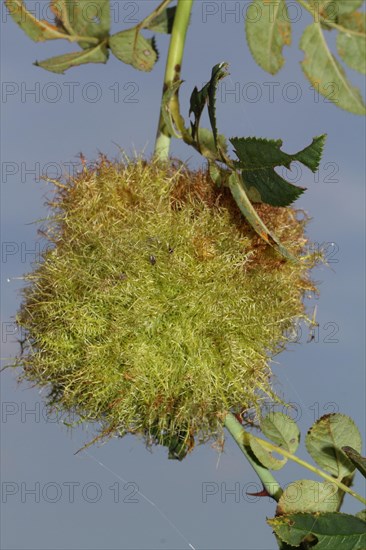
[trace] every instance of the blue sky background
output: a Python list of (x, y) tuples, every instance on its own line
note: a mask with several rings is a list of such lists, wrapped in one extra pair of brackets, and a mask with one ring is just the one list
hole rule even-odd
[[(1, 521), (1, 542), (3, 550), (60, 549), (186, 549), (190, 543), (197, 549), (272, 550), (277, 546), (264, 518), (274, 516), (275, 505), (266, 498), (252, 500), (244, 493), (259, 490), (259, 481), (230, 438), (222, 455), (208, 445), (196, 449), (183, 463), (168, 460), (165, 449), (155, 448), (151, 454), (137, 438), (129, 437), (90, 448), (88, 453), (73, 454), (92, 437), (92, 429), (75, 429), (72, 433), (54, 421), (47, 421), (38, 389), (17, 385), (14, 373), (8, 370), (1, 375), (2, 421), (1, 469), (3, 497)], [(278, 357), (274, 368), (277, 389), (287, 400), (297, 404), (303, 435), (318, 415), (338, 411), (352, 416), (360, 429), (365, 434), (364, 303), (365, 250), (364, 245), (364, 173), (365, 119), (343, 111), (315, 94), (303, 76), (299, 63), (303, 55), (297, 45), (310, 16), (304, 12), (293, 26), (293, 46), (285, 49), (286, 65), (274, 78), (256, 66), (245, 43), (243, 12), (246, 2), (195, 2), (183, 66), (182, 111), (188, 114), (189, 97), (194, 85), (202, 86), (210, 76), (212, 66), (224, 60), (229, 62), (231, 75), (219, 88), (217, 107), (219, 129), (228, 136), (257, 136), (283, 139), (286, 152), (294, 152), (308, 144), (314, 135), (329, 133), (323, 159), (317, 177), (305, 169), (297, 183), (309, 189), (296, 203), (313, 217), (308, 230), (313, 242), (329, 243), (330, 268), (322, 266), (313, 273), (320, 287), (320, 299), (310, 301), (310, 307), (318, 306), (319, 342), (307, 344), (307, 334)], [(2, 182), (1, 186), (2, 230), (1, 286), (2, 294), (2, 358), (14, 355), (18, 350), (13, 333), (13, 319), (19, 305), (22, 280), (17, 279), (30, 269), (38, 246), (35, 220), (46, 216), (45, 195), (52, 188), (29, 171), (57, 177), (82, 152), (90, 162), (101, 152), (116, 158), (120, 150), (152, 153), (157, 122), (168, 37), (157, 36), (161, 58), (151, 74), (140, 73), (111, 56), (107, 65), (87, 65), (58, 76), (36, 67), (31, 63), (74, 49), (60, 41), (44, 44), (33, 43), (6, 15), (2, 5)], [(111, 0), (115, 7), (114, 31), (134, 25), (158, 3), (150, 1), (127, 2)], [(183, 144), (174, 140), (171, 153), (197, 168), (202, 161)], [(313, 476), (290, 464), (277, 475), (282, 483)], [(217, 493), (202, 501), (203, 483), (214, 482)], [(344, 511), (357, 512), (363, 505), (346, 497)], [(363, 87), (364, 79), (351, 70), (347, 72), (355, 85)], [(225, 496), (224, 488), (232, 489), (236, 486), (241, 494)], [(27, 490), (39, 487), (39, 502)], [(273, 102), (269, 98), (269, 83), (275, 83)], [(25, 94), (25, 89), (37, 89), (36, 95)], [(32, 2), (38, 10), (47, 2)], [(73, 87), (75, 93), (73, 103), (68, 92)], [(327, 33), (330, 43), (334, 45), (334, 34)], [(357, 481), (356, 490), (363, 491), (362, 483)], [(130, 497), (137, 487), (147, 500), (140, 493)], [(74, 500), (70, 495), (74, 483)]]

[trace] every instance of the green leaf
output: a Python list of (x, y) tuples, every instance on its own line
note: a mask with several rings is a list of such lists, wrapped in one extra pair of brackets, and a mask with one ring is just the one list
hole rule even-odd
[[(300, 433), (296, 423), (285, 414), (277, 412), (273, 412), (268, 415), (261, 421), (260, 428), (265, 436), (278, 446), (292, 453), (296, 452), (300, 438)], [(278, 470), (286, 464), (287, 458), (276, 459), (272, 453), (262, 446), (261, 441), (250, 435), (248, 442), (253, 453), (262, 465), (269, 469)]]
[(278, 412), (271, 412), (260, 422), (260, 428), (265, 436), (279, 447), (283, 448), (291, 453), (295, 453), (298, 447), (300, 439), (300, 432), (296, 423), (286, 414)]
[(164, 122), (166, 129), (169, 135), (178, 138), (182, 138), (182, 136), (177, 132), (169, 106), (170, 102), (174, 96), (178, 91), (183, 81), (179, 80), (168, 86), (163, 95), (162, 100), (161, 108), (161, 112)]
[(345, 415), (336, 413), (323, 416), (315, 422), (308, 432), (305, 441), (307, 450), (317, 464), (338, 479), (342, 479), (350, 474), (354, 471), (355, 467), (342, 450), (342, 446), (351, 446), (359, 452), (361, 449), (362, 443), (360, 434), (358, 429), (351, 418)]
[(55, 17), (55, 23), (58, 29), (66, 31), (71, 37), (76, 35), (72, 25), (73, 21), (73, 14), (69, 12), (73, 10), (69, 9), (73, 2), (66, 0), (50, 0), (50, 8), (53, 13)]
[(337, 19), (340, 15), (351, 13), (357, 9), (362, 5), (364, 0), (310, 0), (309, 4), (312, 4), (316, 14), (320, 16), (333, 21)]
[(187, 432), (181, 432), (175, 436), (171, 436), (169, 442), (165, 443), (168, 447), (169, 451), (168, 456), (169, 459), (182, 461), (186, 457), (190, 450), (189, 444), (187, 444)]
[(195, 141), (198, 133), (200, 120), (203, 110), (206, 104), (208, 105), (208, 112), (211, 125), (216, 146), (221, 147), (217, 142), (218, 131), (217, 130), (215, 109), (216, 97), (216, 92), (219, 81), (227, 75), (228, 64), (224, 62), (218, 64), (213, 67), (210, 80), (199, 92), (196, 86), (191, 94), (189, 116), (193, 113), (195, 121), (191, 122), (192, 137)]
[(349, 459), (365, 478), (366, 476), (366, 457), (362, 457), (359, 452), (356, 451), (356, 450), (349, 446), (343, 446), (342, 449)]
[[(364, 74), (366, 74), (366, 14), (363, 12), (357, 12), (349, 15), (345, 15), (338, 19), (338, 24), (346, 28), (344, 32), (339, 32), (337, 36), (337, 50), (339, 55), (347, 64), (351, 68)], [(347, 32), (347, 30), (354, 31), (361, 34), (354, 34), (351, 32)]]
[(319, 514), (301, 514), (303, 513), (285, 515), (267, 520), (268, 524), (273, 528), (277, 536), (288, 544), (298, 547), (302, 543), (313, 541), (312, 547), (317, 541), (316, 550), (365, 550), (366, 546), (366, 523), (359, 518), (347, 514), (332, 512)]
[(155, 442), (168, 448), (169, 453), (167, 458), (174, 460), (182, 461), (193, 448), (194, 446), (194, 441), (192, 436), (190, 436), (189, 431), (184, 430), (177, 432), (174, 434), (161, 433), (161, 430), (156, 428), (152, 428), (149, 435), (155, 438)]
[(342, 67), (330, 51), (325, 39), (320, 23), (313, 23), (306, 28), (300, 42), (300, 47), (305, 52), (305, 57), (301, 63), (303, 71), (314, 88), (320, 93), (335, 103), (340, 107), (356, 114), (366, 114), (366, 108), (359, 90), (351, 85), (348, 80)]
[(89, 63), (107, 63), (109, 53), (105, 44), (99, 44), (98, 46), (80, 51), (66, 54), (50, 58), (40, 62), (34, 62), (35, 65), (51, 72), (63, 74), (69, 68)]
[(146, 39), (134, 29), (128, 29), (130, 30), (123, 31), (111, 36), (109, 42), (110, 47), (114, 55), (120, 60), (127, 64), (129, 64), (139, 70), (148, 72), (151, 71), (158, 58), (157, 50), (156, 48), (154, 39)]
[(226, 77), (229, 73), (228, 72), (228, 63), (223, 62), (218, 64), (213, 68), (208, 90), (208, 109), (209, 117), (211, 125), (216, 146), (219, 148), (220, 144), (218, 142), (218, 133), (216, 119), (216, 94), (217, 88), (219, 81)]
[(224, 183), (222, 182), (227, 180), (228, 172), (221, 169), (220, 169), (216, 163), (209, 160), (208, 162), (209, 172), (211, 178), (215, 185), (219, 187), (223, 184)]
[(176, 10), (176, 6), (172, 7), (169, 7), (164, 10), (148, 24), (145, 28), (155, 32), (167, 34), (171, 34)]
[(323, 482), (323, 483), (311, 480), (304, 479), (288, 484), (279, 500), (276, 514), (279, 515), (302, 512), (332, 512), (337, 511), (342, 495), (335, 483)]
[(272, 3), (267, 0), (253, 0), (252, 4), (248, 7), (246, 14), (246, 34), (248, 45), (253, 56), (258, 65), (271, 74), (275, 74), (280, 70), (283, 65), (285, 60), (282, 54), (283, 46), (291, 44), (291, 25), (285, 0), (279, 0)]
[(277, 238), (266, 226), (260, 218), (255, 210), (248, 197), (241, 177), (236, 172), (232, 172), (228, 180), (228, 184), (233, 197), (242, 213), (248, 222), (262, 239), (268, 244), (272, 246), (280, 252), (285, 257), (293, 261), (298, 261), (287, 248), (283, 246)]
[(289, 183), (280, 176), (271, 168), (260, 168), (253, 171), (242, 171), (242, 178), (249, 197), (254, 202), (262, 202), (276, 206), (285, 206), (289, 205), (297, 199), (306, 189)]
[(5, 0), (5, 4), (8, 9), (9, 13), (13, 19), (30, 38), (35, 41), (41, 41), (65, 38), (68, 36), (65, 32), (59, 30), (56, 26), (52, 25), (45, 20), (39, 20), (25, 8), (24, 0)]
[(199, 91), (197, 87), (194, 88), (190, 98), (190, 102), (189, 117), (193, 112), (194, 118), (194, 122), (191, 121), (191, 131), (193, 139), (195, 139), (198, 132), (200, 120), (203, 111), (207, 101), (208, 95), (209, 82)]
[(305, 189), (291, 184), (274, 171), (279, 166), (290, 167), (291, 162), (296, 161), (301, 162), (315, 173), (319, 165), (326, 136), (322, 135), (313, 139), (312, 143), (300, 152), (290, 155), (281, 151), (282, 141), (269, 140), (257, 138), (230, 138), (231, 142), (239, 159), (236, 165), (242, 172), (242, 178), (245, 189), (250, 199), (254, 202), (264, 202), (276, 206), (287, 206), (299, 197)]
[(287, 460), (286, 458), (279, 459), (273, 456), (273, 454), (263, 447), (260, 441), (254, 437), (248, 434), (247, 441), (249, 444), (250, 448), (258, 461), (259, 461), (261, 465), (268, 469), (274, 470), (278, 470), (282, 468), (286, 464)]
[(357, 517), (366, 522), (366, 509), (364, 509), (355, 514), (356, 516)]
[[(211, 130), (204, 128), (199, 128), (196, 138), (199, 148), (200, 153), (208, 159), (213, 160), (220, 160), (221, 158), (215, 143), (213, 132)], [(217, 138), (220, 150), (227, 152), (227, 144), (225, 136), (220, 133)]]
[(283, 144), (282, 140), (269, 140), (261, 138), (231, 138), (230, 140), (240, 161), (237, 165), (244, 169), (251, 170), (255, 170), (258, 166), (272, 168), (280, 166), (290, 167), (291, 162), (298, 161), (302, 163), (314, 172), (318, 169), (326, 137), (326, 135), (322, 135), (314, 138), (309, 146), (295, 154), (287, 154), (280, 149)]
[[(108, 38), (110, 29), (110, 0), (51, 0), (51, 7), (56, 16), (57, 20), (68, 32), (71, 35), (90, 37), (98, 38), (101, 41)], [(82, 41), (78, 43), (85, 48), (89, 48), (89, 43)]]
[[(296, 548), (292, 546), (287, 544), (283, 541), (281, 541), (279, 537), (274, 533), (278, 546), (278, 550), (296, 550)], [(304, 550), (307, 550), (305, 547)], [(301, 550), (303, 550), (302, 548)]]
[[(335, 0), (335, 1), (337, 16), (341, 16), (345, 14), (348, 14), (353, 12), (362, 6), (364, 0)], [(329, 5), (332, 1), (334, 4), (334, 0), (328, 0)]]
[(183, 81), (178, 80), (175, 81), (166, 88), (163, 94), (161, 108), (161, 113), (164, 121), (165, 127), (164, 131), (169, 135), (182, 139), (189, 145), (195, 147), (195, 144), (191, 136), (190, 129), (186, 129), (184, 118), (180, 115), (179, 96), (179, 89)]

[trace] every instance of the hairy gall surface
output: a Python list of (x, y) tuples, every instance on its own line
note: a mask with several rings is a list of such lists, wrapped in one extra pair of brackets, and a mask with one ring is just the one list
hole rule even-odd
[[(102, 436), (132, 433), (142, 435), (148, 443), (162, 443), (170, 449), (170, 456), (182, 458), (195, 442), (220, 438), (226, 410), (239, 413), (250, 408), (258, 410), (263, 396), (272, 395), (270, 361), (286, 344), (286, 333), (299, 318), (304, 317), (303, 292), (314, 287), (308, 277), (311, 262), (301, 259), (298, 263), (285, 260), (256, 236), (244, 220), (226, 188), (216, 188), (205, 171), (192, 172), (173, 163), (165, 167), (139, 160), (123, 164), (111, 163), (103, 159), (95, 168), (83, 170), (79, 176), (65, 184), (56, 183), (56, 192), (50, 203), (51, 215), (43, 231), (51, 244), (34, 271), (29, 275), (18, 320), (27, 337), (25, 351), (16, 361), (22, 369), (21, 378), (47, 388), (49, 405), (63, 411), (76, 413), (83, 421), (97, 422)], [(263, 220), (292, 252), (299, 256), (305, 250), (304, 221), (299, 221), (295, 209), (255, 205)]]

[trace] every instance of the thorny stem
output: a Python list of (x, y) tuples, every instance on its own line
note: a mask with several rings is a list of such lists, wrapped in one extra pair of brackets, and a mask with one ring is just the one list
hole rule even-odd
[(260, 465), (250, 453), (248, 449), (244, 444), (244, 439), (245, 431), (244, 429), (232, 413), (228, 413), (225, 419), (225, 426), (236, 442), (248, 461), (259, 477), (265, 489), (272, 498), (278, 502), (283, 492), (281, 487), (270, 471), (266, 468)]
[[(185, 40), (191, 12), (193, 0), (178, 0), (171, 37), (168, 54), (164, 79), (163, 92), (163, 96), (167, 88), (180, 79), (181, 68), (184, 50)], [(169, 155), (169, 150), (171, 137), (165, 125), (161, 110), (160, 115), (154, 153), (160, 160), (167, 160)], [(170, 105), (178, 103), (177, 91), (170, 101)]]

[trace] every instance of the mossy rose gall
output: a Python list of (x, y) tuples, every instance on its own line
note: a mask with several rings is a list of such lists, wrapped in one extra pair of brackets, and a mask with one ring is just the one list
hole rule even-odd
[[(147, 441), (168, 445), (172, 456), (182, 457), (194, 442), (214, 439), (222, 434), (223, 419), (227, 411), (238, 412), (251, 408), (259, 410), (263, 395), (272, 395), (270, 360), (286, 343), (285, 333), (299, 318), (304, 317), (303, 292), (314, 287), (308, 277), (309, 261), (292, 262), (282, 258), (256, 235), (243, 218), (227, 189), (215, 187), (206, 172), (140, 161), (114, 165), (104, 159), (93, 169), (86, 169), (75, 179), (58, 186), (51, 203), (53, 213), (44, 230), (52, 245), (30, 275), (18, 321), (27, 336), (26, 352), (16, 360), (23, 370), (22, 378), (47, 388), (49, 404), (62, 410), (76, 412), (82, 420), (99, 422), (102, 435), (141, 434)], [(293, 209), (258, 205), (262, 218), (292, 252), (300, 257), (305, 244), (304, 221), (299, 221)]]

